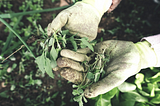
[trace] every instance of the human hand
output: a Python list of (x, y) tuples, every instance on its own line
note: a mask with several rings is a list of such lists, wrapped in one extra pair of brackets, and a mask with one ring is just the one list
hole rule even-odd
[[(102, 0), (100, 3), (99, 1), (95, 0), (81, 0), (83, 1), (79, 2), (76, 3), (72, 6), (66, 9), (59, 13), (57, 17), (48, 25), (47, 32), (48, 36), (51, 36), (52, 33), (55, 33), (60, 30), (63, 26), (71, 32), (69, 33), (75, 34), (81, 37), (88, 37), (90, 41), (95, 39), (97, 35), (98, 25), (103, 14), (105, 12), (104, 9), (108, 9), (109, 8), (111, 4), (111, 0)], [(105, 3), (105, 8), (102, 8)], [(97, 1), (98, 2), (98, 6), (97, 3)]]
[[(98, 43), (95, 47), (95, 52), (101, 54), (105, 53), (104, 54), (110, 57), (110, 61), (105, 68), (105, 77), (101, 80), (95, 83), (94, 83), (85, 89), (84, 93), (86, 97), (90, 98), (95, 97), (101, 94), (103, 94), (120, 85), (128, 78), (133, 75), (134, 75), (139, 72), (142, 68), (145, 68), (156, 65), (156, 57), (154, 51), (150, 48), (149, 43), (145, 42), (140, 42), (135, 44), (132, 42), (127, 41), (109, 40), (110, 41), (105, 41), (101, 43)], [(58, 66), (62, 68), (61, 71), (61, 76), (74, 83), (78, 84), (82, 82), (86, 73), (85, 74), (84, 68), (86, 68), (82, 66), (77, 62), (89, 61), (93, 59), (92, 55), (89, 57), (85, 54), (92, 52), (88, 50), (84, 53), (78, 51), (79, 53), (74, 52), (69, 50), (62, 50), (61, 53), (62, 56), (66, 58), (63, 59), (61, 58), (57, 60), (57, 62)]]
[(69, 8), (66, 9), (59, 13), (57, 17), (48, 25), (47, 33), (49, 36), (53, 33), (57, 32), (57, 31), (61, 30), (62, 27), (65, 26), (65, 28), (69, 30), (71, 34), (76, 34), (81, 37), (88, 37), (90, 41), (91, 40), (95, 39), (97, 35), (98, 24), (99, 24), (101, 18), (98, 14), (98, 13), (94, 7), (93, 7), (89, 4), (79, 2)]
[(118, 6), (121, 1), (122, 0), (112, 0), (112, 4), (107, 12), (108, 12), (108, 13), (112, 11)]
[[(105, 69), (105, 77), (101, 80), (93, 84), (87, 88), (86, 88), (84, 93), (86, 97), (91, 98), (91, 97), (95, 97), (99, 95), (107, 92), (124, 82), (127, 78), (137, 73), (140, 69), (141, 68), (139, 64), (140, 57), (138, 51), (132, 42), (121, 41), (113, 40), (108, 40), (110, 41), (105, 41), (96, 45), (94, 50), (97, 53), (106, 55), (110, 57), (110, 61)], [(83, 71), (85, 67), (83, 69), (77, 61), (82, 62), (86, 59), (88, 61), (92, 59), (86, 55), (79, 54), (69, 50), (62, 50), (61, 53), (61, 55), (67, 59), (61, 59), (61, 58), (57, 60), (57, 63), (59, 67), (70, 67), (68, 68), (62, 68), (61, 71), (61, 76), (74, 83), (80, 84), (79, 83), (83, 80), (85, 73)], [(67, 60), (69, 59), (73, 59), (71, 60)], [(73, 60), (77, 60), (75, 61), (73, 61)], [(82, 59), (80, 60), (77, 59)]]

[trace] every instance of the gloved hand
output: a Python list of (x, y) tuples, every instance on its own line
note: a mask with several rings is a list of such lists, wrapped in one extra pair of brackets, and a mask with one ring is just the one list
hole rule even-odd
[[(89, 98), (95, 97), (99, 95), (99, 94), (103, 94), (120, 85), (128, 78), (133, 75), (134, 75), (144, 68), (156, 66), (158, 60), (154, 51), (150, 46), (151, 45), (147, 41), (139, 42), (135, 44), (133, 42), (125, 41), (112, 40), (108, 40), (101, 43), (98, 43), (95, 47), (95, 52), (102, 54), (103, 52), (110, 57), (110, 61), (105, 69), (106, 73), (105, 74), (105, 78), (91, 85), (87, 88), (85, 90), (85, 96)], [(92, 52), (88, 49), (82, 52), (78, 50), (79, 53), (74, 52), (70, 50), (65, 50), (65, 49), (61, 51), (61, 56), (62, 54), (63, 58), (59, 58), (57, 61), (58, 66), (61, 67), (61, 76), (74, 83), (78, 83), (82, 82), (85, 73), (84, 70), (85, 67), (81, 66), (78, 62), (87, 61), (89, 61), (93, 58), (87, 56), (86, 53)]]
[(81, 1), (76, 3), (72, 6), (71, 7), (66, 9), (59, 13), (57, 17), (48, 25), (47, 32), (48, 36), (51, 36), (52, 33), (56, 33), (57, 31), (61, 30), (62, 27), (65, 26), (65, 28), (69, 30), (71, 34), (76, 34), (81, 37), (88, 37), (90, 41), (96, 38), (97, 35), (98, 25), (102, 16), (109, 8), (111, 6), (112, 0), (83, 0)]

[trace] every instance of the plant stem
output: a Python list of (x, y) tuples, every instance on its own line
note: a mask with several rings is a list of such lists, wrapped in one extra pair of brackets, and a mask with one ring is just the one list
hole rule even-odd
[(8, 27), (20, 40), (26, 47), (31, 53), (32, 54), (34, 58), (36, 58), (31, 50), (28, 46), (20, 36), (20, 35), (17, 34), (13, 29), (6, 21), (1, 18), (0, 17), (0, 21)]
[[(14, 33), (10, 32), (8, 37), (7, 38), (6, 43), (2, 49), (2, 54), (5, 50), (6, 52), (7, 47), (8, 49), (11, 43), (12, 38), (13, 40), (13, 34)], [(13, 29), (14, 31), (17, 27), (19, 23), (23, 17), (24, 16), (20, 16), (19, 15), (18, 20), (14, 26), (13, 25)], [(29, 5), (27, 5), (24, 11), (22, 12), (24, 12), (28, 9)]]
[(62, 9), (64, 9), (71, 6), (70, 4), (70, 6), (66, 6), (54, 8), (45, 9), (41, 10), (37, 10), (24, 12), (14, 13), (8, 14), (4, 14), (0, 15), (0, 18), (9, 18), (16, 17), (22, 15), (28, 15), (32, 14), (37, 13), (47, 12), (54, 11)]

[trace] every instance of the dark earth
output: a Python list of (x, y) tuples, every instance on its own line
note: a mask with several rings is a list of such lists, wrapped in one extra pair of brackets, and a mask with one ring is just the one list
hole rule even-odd
[[(118, 7), (111, 13), (105, 13), (101, 20), (99, 26), (97, 39), (99, 38), (103, 38), (103, 40), (111, 40), (109, 39), (131, 41), (135, 43), (141, 40), (142, 37), (149, 36), (160, 33), (160, 5), (156, 4), (153, 0), (122, 0), (122, 1)], [(70, 102), (70, 100), (72, 96), (72, 83), (68, 83), (64, 78), (59, 77), (59, 72), (54, 72), (55, 76), (55, 78), (53, 79), (48, 77), (42, 78), (41, 77), (42, 83), (43, 81), (42, 86), (37, 89), (37, 88), (30, 86), (30, 88), (25, 89), (21, 89), (20, 88), (18, 92), (13, 93), (13, 91), (8, 93), (13, 99), (14, 100), (2, 98), (0, 96), (0, 106), (21, 106), (26, 105), (26, 100), (28, 96), (32, 100), (34, 100), (39, 94), (40, 93), (45, 97), (47, 96), (49, 91), (52, 94), (58, 92), (59, 92), (58, 96), (57, 97), (53, 99), (54, 103), (54, 105), (50, 102), (47, 102), (49, 103), (42, 105), (38, 105), (40, 106), (61, 106), (63, 101), (66, 103), (62, 106), (78, 106), (78, 104), (74, 102)], [(21, 79), (23, 79), (26, 74), (30, 73), (30, 71), (37, 70), (36, 65), (33, 58), (33, 60), (28, 61), (28, 65), (29, 66), (25, 67), (26, 72), (19, 75), (18, 72), (17, 74), (18, 66), (13, 72), (12, 70), (11, 76), (17, 76), (13, 79), (16, 83), (20, 83)], [(44, 28), (46, 28), (48, 24), (52, 21), (52, 14), (57, 14), (61, 11), (59, 9), (58, 11), (43, 13), (41, 15), (42, 19), (38, 22), (37, 23), (41, 25)], [(44, 0), (44, 9), (49, 8), (59, 7), (60, 4), (58, 0), (54, 3), (51, 2), (51, 0)], [(4, 32), (5, 25), (3, 25), (0, 21), (0, 39), (4, 40), (5, 43), (8, 33)], [(12, 10), (16, 12), (19, 12), (18, 8), (24, 0), (12, 0), (11, 2), (13, 5)], [(0, 85), (0, 92), (7, 91), (5, 90), (9, 91), (11, 86), (9, 83), (6, 87), (2, 87), (2, 85)], [(20, 53), (13, 54), (16, 58), (16, 62), (19, 63), (21, 57)], [(27, 40), (28, 44), (34, 42), (36, 38), (32, 37), (34, 38)], [(43, 98), (39, 98), (39, 99), (34, 102), (41, 102)], [(61, 80), (61, 86), (57, 85), (59, 80)], [(46, 93), (43, 89), (43, 86), (46, 86)], [(54, 86), (54, 88), (50, 88), (50, 84)], [(23, 99), (21, 99), (21, 95), (25, 95)], [(4, 19), (8, 22), (10, 22), (10, 20), (8, 19)], [(23, 22), (27, 24), (26, 20), (22, 20)], [(23, 83), (27, 83), (24, 79)], [(85, 104), (86, 106), (90, 106), (89, 104)], [(0, 8), (1, 10), (0, 11), (3, 11), (3, 8)], [(0, 84), (2, 83), (0, 80)], [(63, 94), (64, 96), (61, 95)]]

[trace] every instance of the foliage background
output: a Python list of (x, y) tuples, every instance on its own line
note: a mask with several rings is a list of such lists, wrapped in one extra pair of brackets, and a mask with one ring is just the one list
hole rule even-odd
[[(74, 106), (79, 105), (75, 102), (73, 102), (72, 88), (72, 84), (60, 77), (59, 72), (54, 72), (54, 79), (50, 78), (47, 74), (43, 74), (38, 68), (33, 57), (29, 51), (24, 47), (15, 53), (4, 62), (0, 64), (0, 106), (19, 106), (23, 105), (28, 106), (68, 106), (66, 105)], [(104, 14), (99, 26), (97, 40), (107, 40), (111, 39), (138, 42), (142, 37), (149, 36), (160, 33), (160, 5), (155, 3), (151, 0), (123, 0), (120, 4), (112, 13), (108, 14)], [(158, 105), (160, 100), (159, 83), (159, 76), (160, 68), (149, 68), (144, 70), (143, 70), (138, 74), (128, 79), (126, 82), (136, 86), (136, 89), (130, 91), (124, 92), (118, 91), (121, 89), (116, 87), (116, 90), (111, 91), (111, 96), (105, 95), (95, 102), (96, 101), (88, 101), (94, 104), (102, 103), (103, 97), (109, 99), (109, 101), (103, 103), (112, 103), (112, 105), (118, 105), (113, 103), (118, 103), (124, 106), (127, 104), (127, 106), (135, 106), (133, 105), (143, 106)], [(5, 21), (18, 33), (31, 49), (35, 56), (39, 56), (42, 52), (40, 44), (40, 39), (44, 38), (42, 30), (46, 31), (46, 27), (52, 20), (61, 10), (56, 10), (56, 11), (41, 13), (37, 13), (26, 15), (21, 15), (10, 18), (5, 18)], [(0, 0), (0, 15), (27, 11), (42, 10), (49, 8), (59, 7), (60, 3), (59, 0)], [(1, 61), (15, 51), (19, 49), (22, 45), (21, 41), (2, 23), (0, 21), (0, 59)], [(85, 106), (90, 106), (90, 103), (86, 103)], [(157, 75), (154, 77), (152, 76)]]

